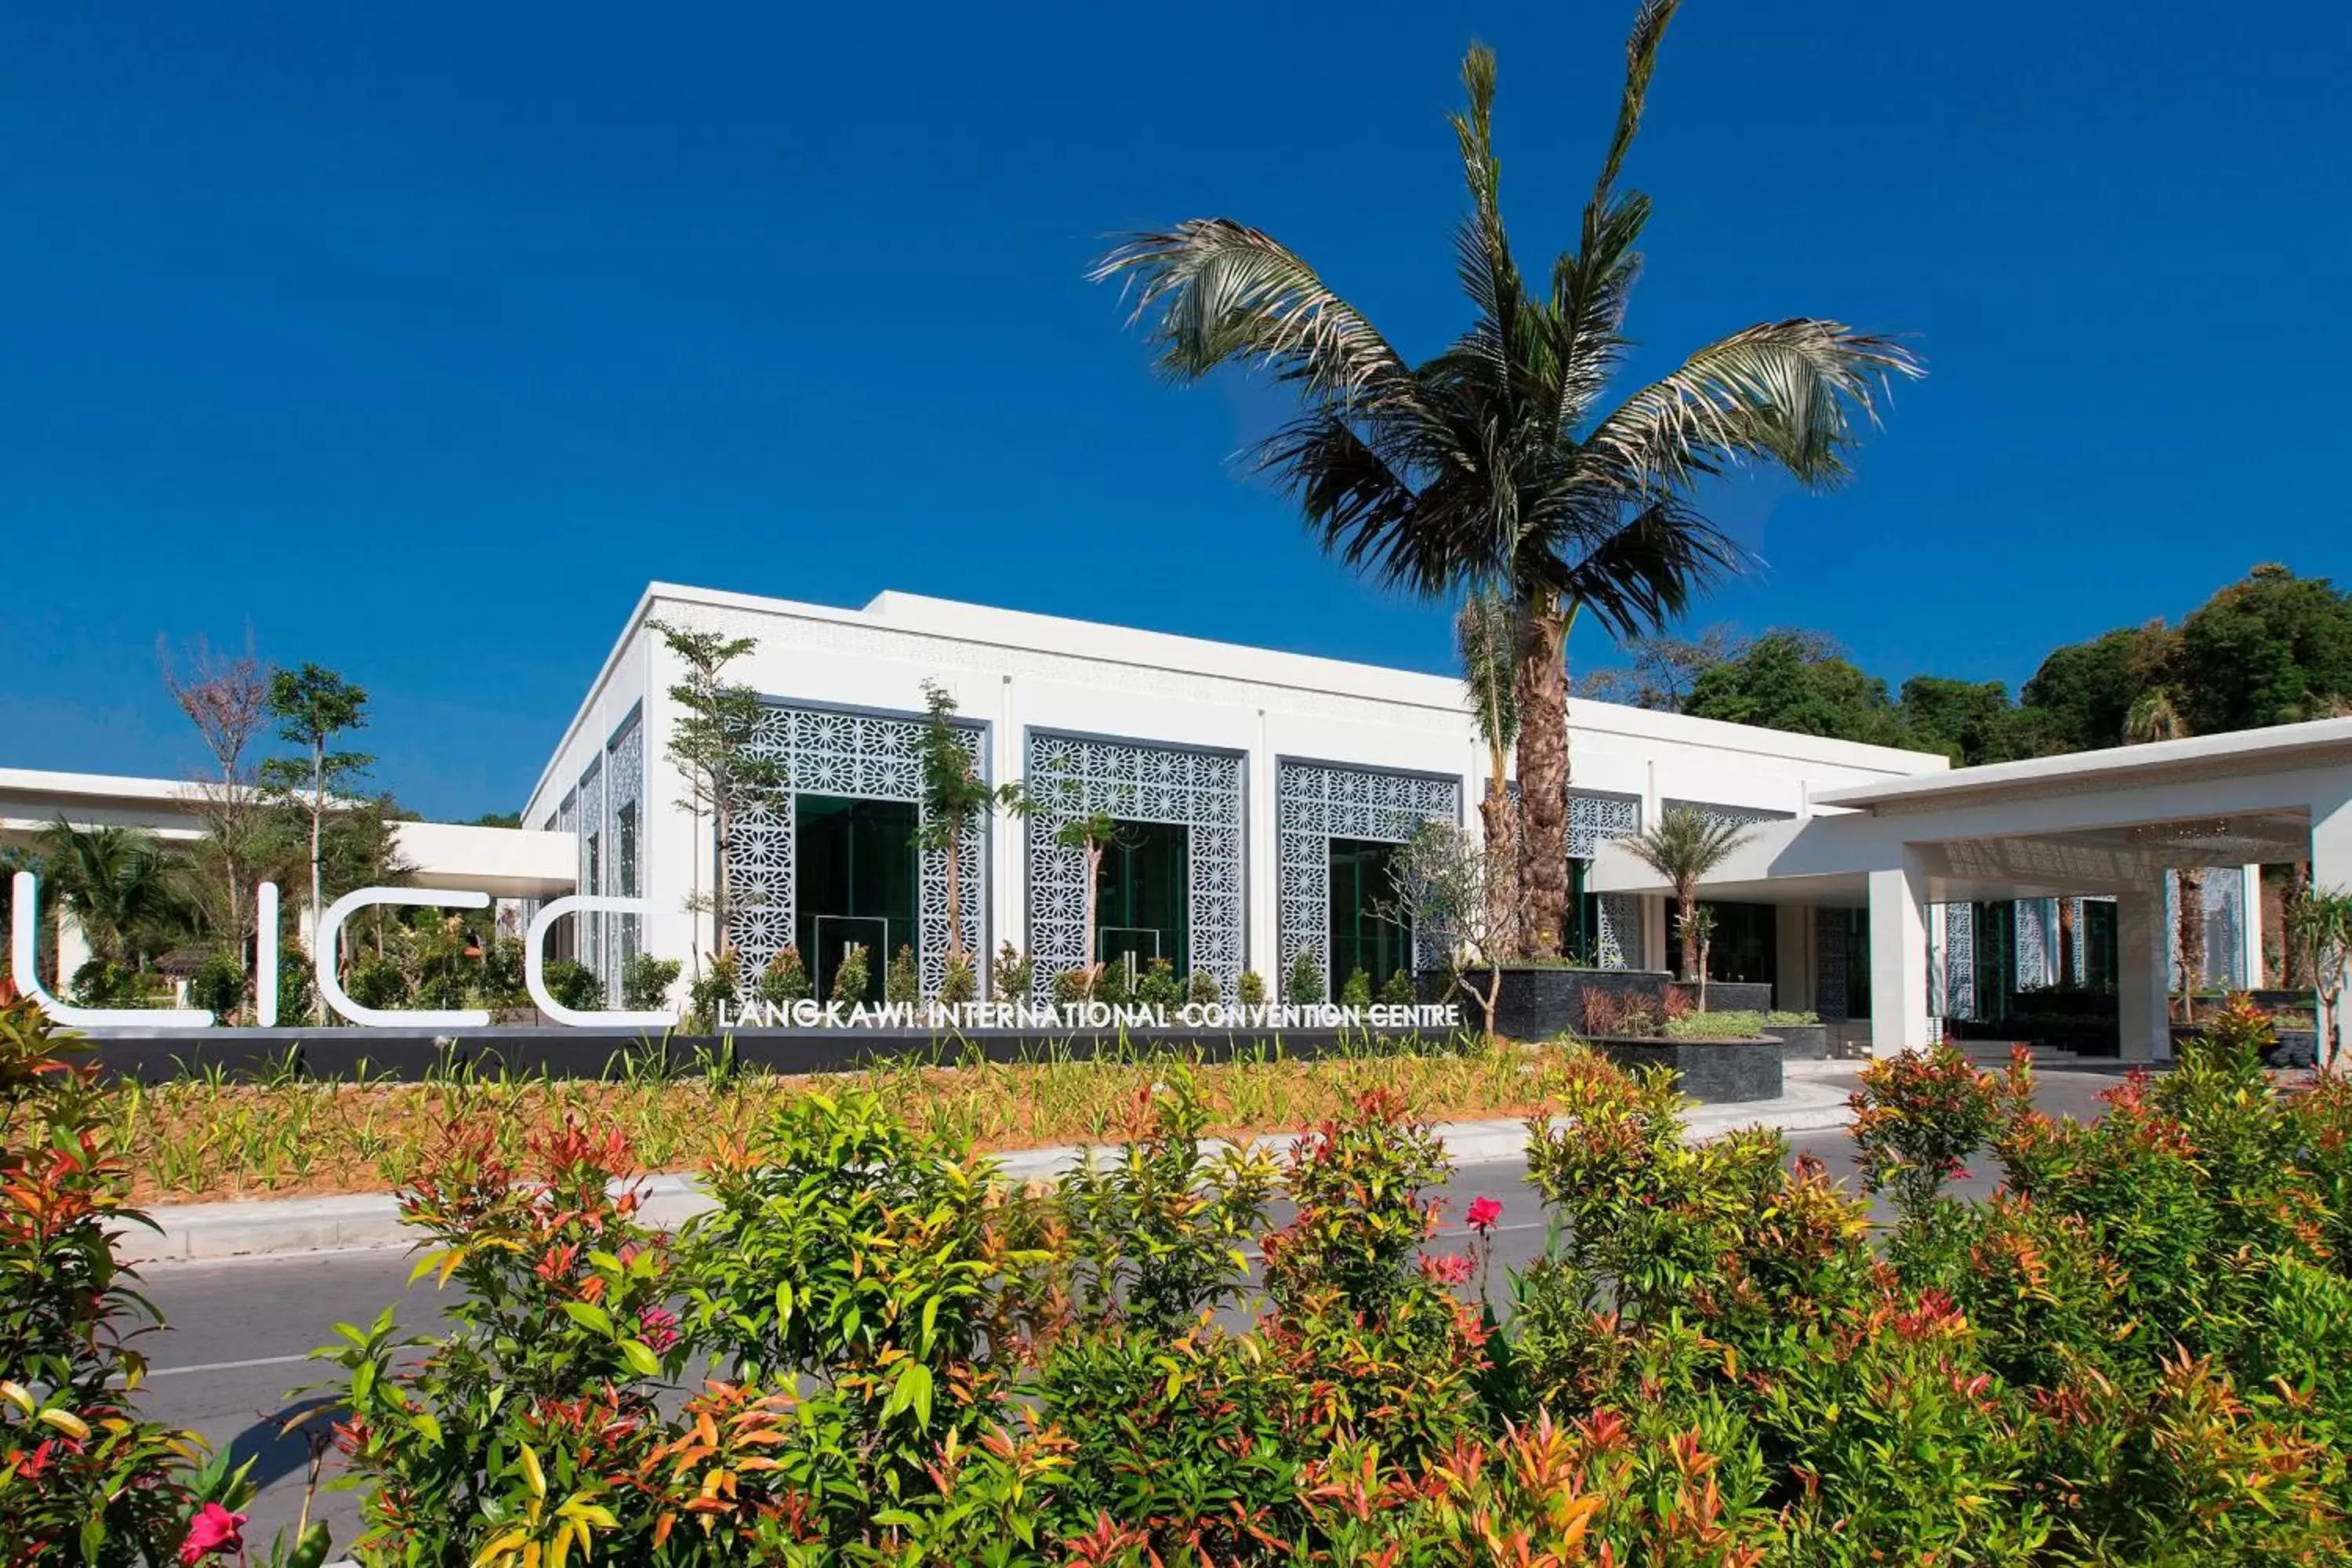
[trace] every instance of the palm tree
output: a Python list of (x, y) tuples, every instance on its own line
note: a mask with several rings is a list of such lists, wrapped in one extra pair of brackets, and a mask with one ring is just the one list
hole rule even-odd
[(1097, 262), (1092, 277), (1127, 280), (1167, 374), (1189, 382), (1228, 362), (1265, 366), (1298, 390), (1301, 413), (1254, 450), (1255, 468), (1277, 477), (1327, 550), (1382, 583), (1435, 597), (1475, 583), (1505, 589), (1520, 616), (1518, 761), (1525, 878), (1538, 954), (1559, 952), (1567, 904), (1567, 635), (1581, 612), (1618, 637), (1651, 631), (1680, 613), (1694, 594), (1744, 563), (1745, 553), (1698, 511), (1698, 482), (1747, 462), (1777, 464), (1808, 485), (1832, 484), (1884, 378), (1920, 371), (1900, 345), (1822, 319), (1791, 319), (1752, 326), (1700, 350), (1674, 373), (1609, 408), (1602, 400), (1629, 342), (1621, 332), (1650, 201), (1617, 185), (1675, 0), (1643, 0), (1628, 42), (1626, 80), (1612, 138), (1572, 246), (1553, 262), (1548, 288), (1526, 286), (1503, 225), (1491, 129), (1496, 59), (1475, 46), (1462, 68), (1468, 107), (1453, 120), (1472, 202), (1456, 237), (1456, 272), (1475, 311), (1470, 328), (1437, 356), (1415, 365), (1304, 260), (1267, 234), (1229, 218), (1194, 219), (1129, 238)]
[(44, 879), (58, 908), (74, 918), (96, 960), (138, 968), (187, 932), (191, 914), (180, 882), (185, 868), (160, 839), (145, 829), (111, 826), (78, 828), (60, 819), (40, 833), (37, 851)]
[(1486, 879), (1487, 928), (1499, 941), (1498, 959), (1513, 957), (1514, 914), (1518, 897), (1512, 874), (1517, 868), (1517, 814), (1507, 778), (1509, 756), (1521, 731), (1515, 674), (1522, 629), (1509, 602), (1498, 592), (1483, 586), (1468, 595), (1456, 617), (1455, 631), (1468, 702), (1477, 731), (1487, 751), (1487, 774), (1480, 808), (1488, 867), (1507, 871)]
[(1671, 884), (1677, 905), (1677, 931), (1683, 934), (1683, 980), (1703, 982), (1702, 919), (1697, 901), (1697, 885), (1753, 836), (1748, 826), (1682, 806), (1666, 808), (1656, 824), (1640, 833), (1616, 841)]
[[(2196, 988), (2204, 977), (2206, 942), (2202, 868), (2178, 868), (2178, 900), (2175, 916), (2183, 1022), (2193, 1022)], [(2126, 714), (2123, 738), (2127, 744), (2142, 744), (2178, 740), (2189, 733), (2168, 690), (2158, 687), (2145, 692), (2133, 702)]]

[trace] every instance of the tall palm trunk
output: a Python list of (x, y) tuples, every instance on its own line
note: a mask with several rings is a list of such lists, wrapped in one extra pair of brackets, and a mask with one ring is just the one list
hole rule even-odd
[(2196, 992), (2205, 980), (2206, 941), (2202, 868), (2184, 868), (2179, 872), (2178, 931), (2182, 995), (2182, 1020), (2193, 1024), (2195, 1017)]
[(1522, 603), (1524, 631), (1517, 679), (1523, 717), (1517, 746), (1522, 833), (1519, 859), (1525, 952), (1533, 958), (1559, 958), (1562, 953), (1568, 900), (1568, 791), (1570, 765), (1564, 648), (1569, 622), (1554, 595)]
[(2076, 937), (2075, 925), (2075, 900), (2062, 897), (2056, 900), (2056, 916), (2058, 955), (2057, 959), (2058, 972), (2053, 983), (2061, 986), (2069, 986), (2074, 983)]
[(950, 964), (961, 960), (964, 954), (962, 934), (961, 870), (958, 835), (950, 834), (944, 847), (944, 876), (948, 946), (947, 958)]
[(1490, 757), (1493, 776), (1479, 805), (1490, 869), (1486, 884), (1488, 931), (1497, 960), (1517, 957), (1514, 910), (1519, 897), (1517, 887), (1520, 862), (1516, 809), (1502, 774), (1502, 757)]

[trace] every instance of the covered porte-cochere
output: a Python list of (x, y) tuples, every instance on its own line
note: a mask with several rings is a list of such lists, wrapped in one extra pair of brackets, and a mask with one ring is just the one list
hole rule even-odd
[[(1866, 952), (1852, 980), (1867, 987), (1870, 1049), (1877, 1055), (1921, 1046), (1938, 1038), (1948, 987), (1942, 907), (2030, 900), (2112, 900), (2098, 915), (2101, 948), (2111, 947), (2120, 1051), (2127, 1060), (2168, 1056), (2176, 940), (2168, 891), (2180, 871), (2305, 864), (2315, 888), (2352, 889), (2352, 720), (2332, 720), (1901, 778), (1816, 793), (1798, 820), (1757, 825), (1745, 845), (1700, 886), (1704, 899), (1835, 910)], [(1656, 876), (1613, 845), (1595, 863), (1594, 882), (1609, 891), (1661, 894)]]

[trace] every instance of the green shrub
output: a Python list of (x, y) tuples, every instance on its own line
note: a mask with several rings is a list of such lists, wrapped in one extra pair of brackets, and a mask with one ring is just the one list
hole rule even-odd
[(921, 994), (921, 982), (917, 959), (911, 945), (903, 944), (887, 966), (884, 978), (885, 1002), (895, 1005), (919, 1002)]
[(731, 1009), (740, 1004), (741, 997), (740, 959), (732, 950), (710, 955), (702, 971), (688, 986), (688, 1007), (681, 1026), (689, 1034), (709, 1033), (718, 1029), (722, 1009)]
[(280, 1023), (289, 1023), (312, 1016), (318, 1006), (314, 967), (310, 956), (299, 942), (289, 938), (280, 942), (278, 962), (278, 1016)]
[(1007, 939), (1002, 944), (992, 965), (992, 977), (994, 999), (999, 1002), (1016, 1003), (1028, 1000), (1033, 994), (1034, 982), (1034, 963)]
[(1213, 1005), (1223, 1000), (1221, 988), (1215, 977), (1204, 969), (1196, 967), (1192, 971), (1185, 987), (1185, 999), (1188, 1003), (1200, 1005)]
[(1057, 973), (1053, 976), (1050, 987), (1051, 999), (1058, 1005), (1070, 1005), (1087, 1000), (1088, 976), (1085, 970), (1075, 969)]
[(978, 980), (971, 960), (961, 952), (951, 953), (948, 960), (937, 1000), (944, 1005), (957, 1005), (976, 1001), (978, 996)]
[(641, 952), (631, 958), (624, 967), (622, 980), (622, 1007), (634, 1011), (654, 1011), (667, 1006), (670, 991), (682, 971), (681, 962)]
[(1764, 1015), (1764, 1022), (1769, 1026), (1780, 1026), (1818, 1025), (1821, 1021), (1817, 1014), (1810, 1010), (1802, 1011), (1772, 1010)]
[(558, 959), (549, 963), (544, 966), (543, 978), (547, 991), (558, 1004), (567, 1008), (582, 1011), (602, 1010), (605, 1004), (605, 990), (603, 981), (593, 969), (576, 960)]
[(1170, 961), (1164, 958), (1154, 958), (1138, 976), (1133, 989), (1133, 1000), (1140, 1005), (1168, 1008), (1179, 1007), (1184, 1000), (1184, 989)]
[(1417, 996), (1412, 974), (1408, 968), (1401, 968), (1391, 973), (1380, 990), (1379, 999), (1382, 1004), (1393, 1005), (1408, 1005), (1416, 1002)]
[(220, 947), (209, 953), (189, 982), (188, 994), (191, 1005), (211, 1012), (218, 1021), (228, 1022), (245, 1007), (246, 969), (236, 952)]
[(761, 970), (757, 989), (760, 1000), (775, 1006), (785, 1007), (795, 1002), (813, 998), (814, 991), (801, 952), (795, 944), (787, 943), (770, 958)]
[(1350, 973), (1342, 986), (1339, 997), (1339, 1005), (1351, 1007), (1364, 1007), (1371, 1005), (1373, 994), (1369, 973), (1360, 966)]
[(1306, 1005), (1323, 1002), (1325, 994), (1320, 956), (1310, 947), (1302, 949), (1290, 963), (1285, 977), (1283, 1001), (1286, 1005)]
[[(396, 1008), (405, 1005), (413, 995), (410, 982), (398, 962), (391, 958), (372, 956), (363, 959), (354, 965), (345, 984), (346, 993), (356, 1005), (369, 1008)], [(554, 990), (556, 972), (562, 961), (548, 965), (550, 989)]]
[(871, 982), (868, 950), (865, 944), (856, 943), (849, 946), (836, 969), (830, 991), (829, 1000), (834, 1003), (850, 1005), (865, 1003)]
[(1244, 969), (1237, 981), (1237, 1000), (1245, 1006), (1257, 1006), (1265, 1005), (1268, 999), (1265, 980), (1253, 970)]
[(1691, 1013), (1664, 1020), (1660, 1027), (1664, 1037), (1671, 1039), (1752, 1039), (1764, 1034), (1764, 1015), (1755, 1010), (1716, 1010)]
[(68, 986), (68, 998), (77, 1005), (94, 1007), (134, 1007), (146, 1005), (146, 986), (138, 973), (115, 961), (94, 957), (76, 967)]

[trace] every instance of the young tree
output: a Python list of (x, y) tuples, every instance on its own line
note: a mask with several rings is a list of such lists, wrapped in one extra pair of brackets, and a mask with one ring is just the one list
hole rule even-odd
[(194, 851), (209, 874), (194, 884), (194, 895), (208, 925), (244, 973), (256, 922), (248, 892), (258, 878), (272, 832), (247, 752), (271, 718), (272, 670), (254, 655), (248, 631), (247, 650), (237, 657), (219, 653), (199, 636), (178, 660), (159, 637), (158, 656), (165, 689), (199, 733), (213, 760), (213, 769), (192, 779), (180, 796), (205, 826), (205, 836)]
[(1703, 493), (1732, 468), (1773, 466), (1815, 489), (1836, 483), (1886, 379), (1922, 374), (1901, 343), (1821, 318), (1765, 321), (1700, 349), (1664, 378), (1610, 406), (1610, 388), (1630, 346), (1622, 330), (1651, 202), (1619, 184), (1675, 0), (1644, 0), (1636, 12), (1613, 130), (1573, 240), (1530, 289), (1509, 243), (1499, 205), (1499, 161), (1491, 140), (1496, 58), (1475, 47), (1462, 66), (1468, 106), (1453, 121), (1472, 207), (1454, 237), (1454, 273), (1469, 297), (1473, 319), (1451, 346), (1416, 364), (1302, 258), (1266, 233), (1228, 217), (1196, 219), (1131, 237), (1097, 261), (1092, 276), (1129, 282), (1169, 375), (1194, 381), (1226, 363), (1266, 368), (1298, 392), (1300, 413), (1255, 449), (1256, 468), (1279, 478), (1324, 548), (1381, 582), (1435, 597), (1473, 581), (1506, 584), (1526, 626), (1517, 679), (1523, 721), (1518, 743), (1524, 903), (1536, 919), (1524, 942), (1541, 957), (1561, 952), (1568, 901), (1568, 632), (1583, 612), (1620, 638), (1654, 630), (1679, 616), (1694, 595), (1745, 562), (1745, 553), (1702, 514)]
[[(1408, 931), (1412, 940), (1445, 953), (1451, 989), (1468, 996), (1481, 1010), (1485, 1036), (1493, 1037), (1504, 960), (1517, 947), (1513, 924), (1520, 916), (1516, 900), (1491, 897), (1493, 879), (1508, 876), (1507, 852), (1491, 843), (1481, 844), (1452, 824), (1427, 820), (1389, 862), (1392, 892), (1386, 916)], [(1473, 972), (1484, 971), (1484, 987), (1471, 981)]]
[(1497, 590), (1483, 586), (1471, 592), (1456, 617), (1455, 631), (1465, 689), (1475, 728), (1487, 752), (1487, 780), (1479, 806), (1486, 844), (1499, 852), (1496, 868), (1504, 874), (1488, 876), (1486, 893), (1498, 906), (1489, 913), (1488, 926), (1498, 932), (1517, 929), (1506, 906), (1517, 901), (1517, 873), (1518, 850), (1517, 813), (1506, 773), (1520, 729), (1516, 683), (1518, 647), (1526, 629), (1507, 599)]
[(1700, 938), (1704, 937), (1697, 903), (1697, 884), (1753, 837), (1751, 828), (1681, 805), (1665, 809), (1657, 824), (1617, 841), (1672, 885), (1677, 906), (1677, 931), (1683, 937), (1683, 980), (1697, 981), (1704, 973)]
[(76, 827), (60, 819), (40, 833), (34, 849), (52, 907), (73, 916), (95, 960), (138, 970), (188, 932), (193, 914), (181, 896), (183, 868), (173, 851), (148, 829), (114, 826)]
[(706, 899), (699, 887), (700, 855), (694, 857), (689, 910), (713, 916), (713, 952), (723, 956), (732, 951), (728, 905), (732, 858), (730, 833), (739, 817), (772, 797), (783, 783), (778, 763), (752, 749), (763, 705), (753, 688), (726, 679), (727, 667), (756, 648), (756, 639), (656, 621), (649, 622), (670, 654), (686, 665), (686, 678), (669, 687), (668, 695), (680, 710), (664, 753), (688, 779), (688, 793), (676, 803), (692, 817), (698, 836), (706, 812), (711, 820), (715, 844), (714, 885)]
[(299, 751), (298, 757), (265, 759), (257, 775), (264, 788), (301, 813), (309, 830), (310, 914), (313, 941), (323, 911), (323, 844), (329, 816), (341, 808), (338, 794), (371, 768), (375, 759), (367, 753), (331, 750), (340, 736), (366, 725), (367, 693), (335, 672), (307, 662), (299, 671), (277, 670), (271, 677), (268, 707), (280, 739)]
[(928, 717), (920, 745), (924, 813), (918, 837), (919, 848), (943, 853), (949, 944), (948, 960), (950, 966), (971, 962), (963, 939), (961, 841), (980, 818), (997, 810), (1017, 810), (1024, 797), (1019, 784), (1011, 782), (992, 788), (982, 781), (974, 760), (951, 722), (958, 708), (951, 694), (935, 680), (923, 682)]
[(2352, 890), (2310, 888), (2299, 889), (2284, 912), (2286, 941), (2299, 954), (2315, 987), (2318, 1067), (2334, 1068), (2343, 1049), (2343, 1002), (2348, 964), (2352, 964)]

